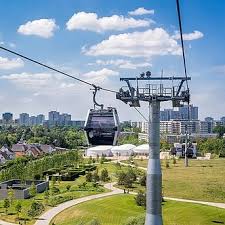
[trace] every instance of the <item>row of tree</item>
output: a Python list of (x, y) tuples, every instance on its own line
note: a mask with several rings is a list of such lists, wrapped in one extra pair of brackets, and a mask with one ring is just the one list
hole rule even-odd
[(11, 179), (23, 179), (21, 180), (29, 179), (33, 179), (36, 177), (41, 177), (43, 172), (52, 168), (59, 168), (65, 165), (75, 164), (75, 167), (82, 158), (77, 150), (72, 150), (67, 152), (58, 154), (48, 155), (47, 155), (40, 159), (35, 160), (23, 158), (20, 158), (10, 161), (10, 165), (9, 165), (0, 171), (0, 181)]
[(6, 145), (10, 147), (14, 144), (18, 142), (21, 138), (29, 143), (51, 144), (62, 147), (72, 149), (77, 147), (78, 146), (86, 145), (86, 141), (85, 139), (84, 132), (75, 128), (71, 127), (55, 127), (49, 128), (39, 125), (40, 126), (28, 127), (0, 127), (0, 146)]

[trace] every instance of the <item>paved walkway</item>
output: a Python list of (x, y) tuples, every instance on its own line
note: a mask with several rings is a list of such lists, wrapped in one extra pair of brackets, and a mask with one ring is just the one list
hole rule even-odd
[(0, 225), (19, 225), (17, 224), (11, 223), (0, 220)]
[(36, 225), (45, 225), (49, 224), (52, 219), (59, 213), (64, 210), (72, 206), (88, 201), (96, 199), (105, 197), (120, 194), (124, 192), (120, 189), (114, 187), (115, 183), (108, 183), (104, 185), (104, 187), (111, 190), (111, 192), (94, 195), (89, 196), (77, 199), (72, 200), (61, 204), (49, 210), (39, 217), (35, 224)]
[(184, 202), (191, 203), (200, 204), (204, 205), (211, 206), (219, 208), (225, 209), (225, 203), (218, 203), (210, 202), (198, 201), (194, 200), (182, 199), (167, 197), (163, 197), (165, 198), (163, 199), (176, 201), (180, 202)]

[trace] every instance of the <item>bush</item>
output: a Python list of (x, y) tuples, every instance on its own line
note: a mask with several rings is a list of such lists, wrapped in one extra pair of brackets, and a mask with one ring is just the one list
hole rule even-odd
[(55, 196), (50, 198), (48, 202), (48, 205), (52, 207), (56, 207), (55, 206), (62, 203), (73, 199), (73, 197), (69, 195), (70, 196)]
[(101, 172), (101, 180), (104, 182), (108, 181), (110, 179), (109, 176), (108, 171), (105, 167)]
[(139, 181), (141, 186), (146, 186), (146, 174), (144, 174), (140, 177), (140, 181)]
[(32, 202), (30, 209), (28, 211), (28, 216), (33, 217), (40, 215), (44, 210), (44, 205), (42, 203), (38, 202)]
[(165, 166), (166, 168), (170, 168), (170, 165), (169, 160), (166, 160), (165, 162)]
[(87, 182), (91, 182), (92, 180), (92, 173), (90, 172), (88, 172), (86, 176), (86, 180)]
[(36, 174), (35, 176), (34, 174), (34, 180), (40, 180), (41, 179), (41, 175), (40, 174)]
[(145, 220), (144, 216), (139, 216), (141, 217), (131, 217), (123, 224), (126, 225), (144, 225), (145, 221)]
[(54, 194), (56, 194), (60, 193), (60, 192), (59, 188), (58, 188), (54, 186), (51, 188), (51, 192)]
[(94, 219), (87, 224), (89, 225), (100, 225), (101, 223), (96, 219)]
[(138, 206), (142, 206), (146, 207), (146, 195), (143, 191), (139, 191), (136, 197), (135, 198), (136, 203)]
[(71, 187), (72, 186), (68, 184), (66, 187), (67, 191), (69, 191)]

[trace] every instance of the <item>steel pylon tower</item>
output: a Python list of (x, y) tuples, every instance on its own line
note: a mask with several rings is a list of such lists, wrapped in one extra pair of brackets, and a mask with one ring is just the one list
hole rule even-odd
[[(140, 107), (140, 101), (148, 102), (149, 106), (149, 158), (147, 172), (147, 184), (146, 182), (147, 190), (147, 201), (146, 214), (145, 225), (163, 225), (162, 214), (162, 209), (161, 205), (162, 199), (162, 177), (160, 159), (160, 103), (167, 101), (172, 101), (173, 107), (180, 107), (185, 102), (189, 102), (190, 96), (188, 89), (184, 90), (183, 83), (186, 81), (192, 79), (189, 77), (155, 77), (151, 76), (151, 72), (147, 71), (146, 73), (142, 73), (140, 77), (132, 78), (120, 78), (120, 81), (124, 81), (127, 83), (126, 90), (124, 87), (120, 88), (119, 92), (117, 93), (116, 98), (133, 107)], [(172, 86), (171, 84), (169, 88), (164, 86), (163, 81), (165, 82), (172, 81)], [(139, 87), (141, 82), (145, 82), (145, 87)], [(131, 83), (136, 81), (136, 87), (134, 88)], [(178, 86), (174, 86), (174, 82), (178, 82)], [(155, 82), (160, 82), (160, 84), (152, 84)]]

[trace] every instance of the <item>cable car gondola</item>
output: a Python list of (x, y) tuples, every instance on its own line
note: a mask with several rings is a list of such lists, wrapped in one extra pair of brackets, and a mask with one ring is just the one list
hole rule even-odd
[[(119, 119), (118, 114), (116, 109), (112, 107), (109, 107), (104, 109), (102, 105), (97, 103), (95, 99), (97, 91), (99, 90), (96, 86), (93, 93), (94, 109), (89, 110), (86, 121), (85, 120), (84, 131), (85, 129), (88, 144), (93, 146), (102, 145), (116, 145), (119, 133)], [(100, 107), (100, 109), (96, 109), (96, 105)]]

